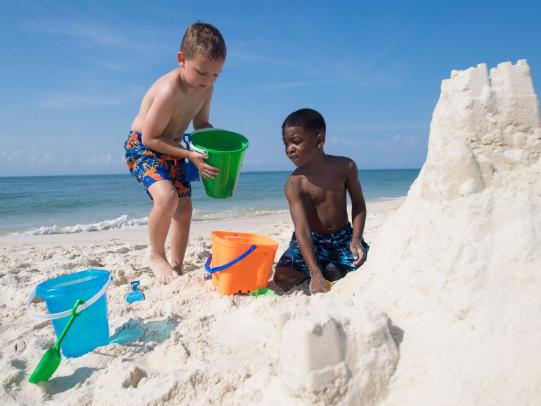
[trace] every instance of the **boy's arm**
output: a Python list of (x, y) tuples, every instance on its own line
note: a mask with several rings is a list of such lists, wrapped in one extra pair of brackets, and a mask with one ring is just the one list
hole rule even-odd
[(346, 188), (350, 196), (352, 204), (352, 226), (353, 228), (351, 248), (353, 254), (356, 258), (353, 263), (356, 266), (362, 264), (366, 258), (366, 254), (361, 243), (365, 225), (366, 217), (366, 206), (360, 183), (358, 177), (358, 170), (354, 161), (350, 160), (347, 165)]
[(213, 89), (212, 87), (209, 91), (209, 95), (206, 101), (196, 115), (193, 120), (193, 126), (194, 130), (202, 129), (207, 128), (213, 128), (209, 121), (210, 108)]
[(285, 186), (285, 194), (289, 204), (290, 213), (294, 224), (296, 238), (299, 248), (310, 273), (312, 279), (311, 283), (321, 281), (325, 287), (324, 279), (316, 259), (313, 241), (302, 200), (300, 181), (290, 177)]
[[(212, 86), (209, 90), (208, 98), (195, 116), (192, 121), (194, 130), (202, 129), (207, 128), (214, 128), (209, 122), (210, 105), (212, 94)], [(203, 157), (194, 157), (192, 160), (203, 177), (207, 177), (214, 178), (219, 172), (218, 168), (213, 167), (205, 163)]]
[(143, 143), (148, 147), (157, 152), (181, 158), (186, 158), (191, 159), (192, 156), (190, 152), (179, 146), (160, 138), (160, 137), (171, 118), (174, 110), (173, 95), (171, 89), (165, 88), (158, 91), (146, 116), (143, 125), (142, 131)]

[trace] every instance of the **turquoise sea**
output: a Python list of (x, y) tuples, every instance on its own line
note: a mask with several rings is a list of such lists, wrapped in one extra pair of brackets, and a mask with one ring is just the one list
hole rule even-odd
[[(79, 232), (131, 227), (144, 225), (152, 204), (146, 193), (129, 174), (123, 175), (53, 176), (19, 177), (0, 177), (0, 236), (12, 233), (46, 234)], [(254, 216), (287, 210), (287, 202), (283, 194), (283, 185), (290, 172), (242, 172), (233, 198), (222, 200), (212, 199), (206, 196), (200, 182), (192, 182), (193, 196), (193, 221), (205, 221), (236, 217)], [(371, 200), (402, 197), (406, 195), (411, 184), (420, 172), (417, 168), (404, 170), (361, 170), (359, 174), (365, 198)]]

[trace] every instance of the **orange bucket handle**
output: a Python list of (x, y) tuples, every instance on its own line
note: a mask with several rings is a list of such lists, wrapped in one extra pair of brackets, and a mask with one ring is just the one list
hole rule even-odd
[(210, 262), (211, 264), (212, 258), (212, 254), (210, 254), (205, 264), (205, 269), (208, 273), (212, 274), (226, 269), (232, 266), (243, 259), (258, 247), (254, 244), (246, 251), (238, 257), (227, 263), (223, 265), (214, 267), (211, 267)]

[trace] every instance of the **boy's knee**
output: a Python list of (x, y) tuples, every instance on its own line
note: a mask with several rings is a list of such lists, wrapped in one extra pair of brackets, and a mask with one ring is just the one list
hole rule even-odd
[(179, 199), (177, 195), (173, 190), (169, 193), (164, 193), (154, 197), (154, 207), (166, 213), (168, 216), (173, 217), (177, 211), (179, 203)]
[(299, 284), (303, 282), (307, 279), (307, 276), (300, 272), (291, 269), (286, 267), (276, 267), (273, 277), (273, 282), (285, 291), (286, 291), (293, 286)]
[(192, 217), (192, 206), (191, 201), (187, 201), (186, 199), (179, 199), (179, 203), (177, 207), (177, 209), (173, 217), (175, 220), (185, 222), (190, 222)]

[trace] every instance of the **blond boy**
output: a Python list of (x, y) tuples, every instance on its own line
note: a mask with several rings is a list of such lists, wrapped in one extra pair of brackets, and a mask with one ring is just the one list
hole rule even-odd
[[(148, 90), (142, 100), (139, 111), (132, 123), (128, 139), (124, 144), (126, 160), (130, 172), (145, 189), (153, 201), (153, 207), (148, 218), (148, 226), (150, 245), (150, 265), (158, 280), (165, 284), (169, 283), (174, 275), (181, 272), (189, 234), (192, 211), (191, 192), (190, 184), (186, 179), (184, 167), (185, 158), (193, 162), (203, 177), (215, 177), (219, 170), (206, 164), (204, 155), (180, 147), (180, 139), (192, 121), (194, 129), (211, 128), (209, 117), (213, 85), (221, 71), (226, 57), (226, 45), (220, 32), (213, 25), (197, 22), (188, 27), (184, 35), (177, 55), (178, 67), (158, 79)], [(169, 262), (165, 253), (165, 241), (171, 227), (171, 261)]]

